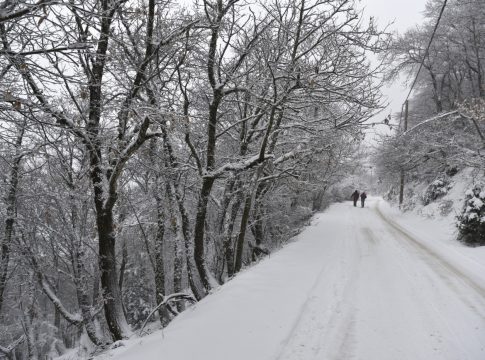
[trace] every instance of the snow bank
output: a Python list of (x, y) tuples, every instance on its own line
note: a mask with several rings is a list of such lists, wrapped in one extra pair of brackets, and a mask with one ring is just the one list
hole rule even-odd
[(454, 221), (450, 221), (450, 217), (444, 217), (435, 219), (427, 218), (409, 212), (403, 213), (397, 209), (392, 207), (386, 201), (382, 200), (377, 202), (377, 209), (384, 218), (397, 229), (406, 234), (439, 258), (443, 259), (470, 280), (485, 293), (485, 247), (470, 248), (456, 241), (456, 228)]

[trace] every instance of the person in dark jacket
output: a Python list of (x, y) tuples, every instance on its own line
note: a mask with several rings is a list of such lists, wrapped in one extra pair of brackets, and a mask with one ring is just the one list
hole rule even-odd
[(351, 197), (353, 201), (354, 207), (356, 207), (357, 202), (359, 198), (360, 193), (359, 195), (358, 189), (357, 191), (356, 189), (351, 196)]
[(363, 209), (365, 201), (365, 200), (367, 196), (365, 191), (363, 192), (362, 192), (360, 196), (361, 202), (361, 206)]

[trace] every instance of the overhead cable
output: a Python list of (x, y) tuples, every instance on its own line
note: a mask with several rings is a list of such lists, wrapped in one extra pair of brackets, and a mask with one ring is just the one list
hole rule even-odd
[(423, 66), (425, 58), (428, 56), (429, 50), (435, 34), (437, 30), (439, 24), (443, 13), (447, 3), (447, 0), (444, 0), (443, 4), (440, 11), (437, 21), (435, 25), (428, 44), (426, 50), (426, 51), (421, 61), (418, 71), (407, 96), (405, 102), (407, 101), (415, 85), (418, 78), (420, 72)]

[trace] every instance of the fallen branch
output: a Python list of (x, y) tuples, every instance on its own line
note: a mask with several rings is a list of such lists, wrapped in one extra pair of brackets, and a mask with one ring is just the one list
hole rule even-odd
[(163, 296), (162, 300), (150, 313), (145, 320), (140, 330), (140, 335), (141, 335), (148, 321), (155, 312), (159, 310), (162, 306), (167, 305), (168, 305), (169, 302), (174, 301), (179, 301), (183, 300), (193, 302), (191, 303), (196, 303), (197, 301), (192, 295), (184, 293), (174, 293), (167, 296)]
[(15, 348), (26, 340), (26, 338), (25, 334), (23, 335), (22, 335), (16, 340), (10, 344), (6, 347), (4, 347), (0, 345), (0, 353), (2, 353), (6, 356), (9, 357), (9, 356), (15, 349)]

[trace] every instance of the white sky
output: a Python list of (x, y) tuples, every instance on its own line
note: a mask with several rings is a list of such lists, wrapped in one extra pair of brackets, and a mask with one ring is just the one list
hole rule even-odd
[[(392, 22), (389, 30), (396, 31), (403, 33), (408, 29), (422, 23), (423, 19), (423, 12), (425, 8), (426, 0), (360, 0), (359, 2), (361, 7), (365, 8), (364, 12), (366, 16), (374, 16), (378, 24), (382, 27)], [(402, 105), (408, 92), (409, 87), (403, 87), (402, 80), (397, 82), (382, 90), (391, 104), (382, 113), (375, 118), (375, 121), (382, 121), (390, 112), (394, 113), (400, 111)], [(379, 126), (379, 130), (385, 130), (384, 126)]]
[(367, 15), (372, 15), (376, 17), (382, 25), (392, 21), (393, 23), (393, 29), (397, 29), (399, 32), (403, 32), (407, 29), (415, 24), (419, 23), (423, 20), (422, 13), (425, 7), (426, 0), (360, 0), (359, 2), (361, 6), (366, 8)]

